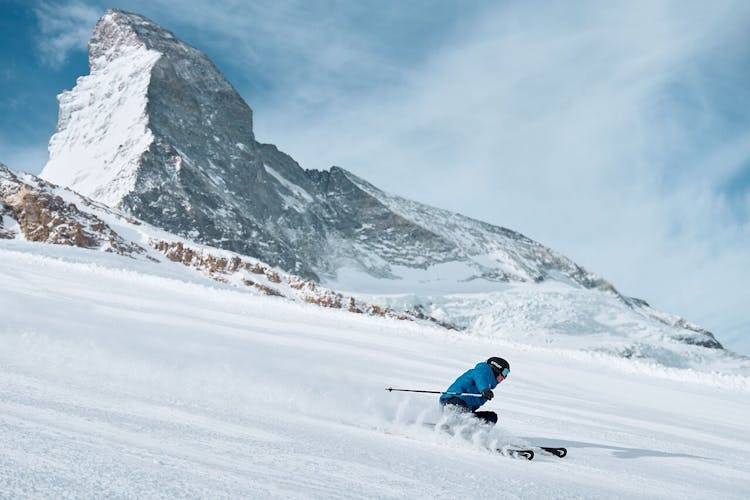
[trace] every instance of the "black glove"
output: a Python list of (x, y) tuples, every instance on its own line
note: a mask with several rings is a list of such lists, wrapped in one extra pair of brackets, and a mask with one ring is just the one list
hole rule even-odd
[(482, 391), (482, 397), (489, 400), (493, 399), (494, 395), (491, 389), (486, 389)]

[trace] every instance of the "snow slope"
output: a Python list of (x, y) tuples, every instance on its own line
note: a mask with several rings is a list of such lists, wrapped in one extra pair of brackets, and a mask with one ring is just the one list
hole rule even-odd
[[(695, 372), (611, 357), (535, 347), (441, 330), (405, 321), (372, 318), (256, 295), (206, 280), (178, 266), (169, 267), (105, 253), (5, 239), (0, 248), (0, 496), (47, 498), (75, 497), (340, 498), (749, 498), (750, 388), (748, 377)], [(468, 438), (450, 437), (419, 424), (440, 419), (433, 396), (386, 393), (387, 385), (443, 390), (461, 371), (492, 354), (509, 358), (513, 372), (486, 407), (500, 412), (501, 425), (491, 430), (477, 429)], [(511, 442), (560, 444), (569, 447), (569, 457), (562, 460), (541, 456), (533, 462), (508, 459), (485, 450), (487, 446)]]

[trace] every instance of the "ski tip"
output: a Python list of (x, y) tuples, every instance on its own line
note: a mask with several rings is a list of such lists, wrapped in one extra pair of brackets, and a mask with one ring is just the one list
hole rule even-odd
[(531, 450), (520, 450), (515, 453), (518, 458), (522, 458), (528, 460), (533, 460), (534, 456), (534, 452)]
[(501, 449), (503, 448), (497, 450), (504, 455), (513, 458), (530, 460), (534, 460), (533, 459), (535, 455), (533, 450), (529, 449)]
[(567, 453), (567, 449), (563, 447), (541, 447), (541, 449), (560, 458), (566, 457)]

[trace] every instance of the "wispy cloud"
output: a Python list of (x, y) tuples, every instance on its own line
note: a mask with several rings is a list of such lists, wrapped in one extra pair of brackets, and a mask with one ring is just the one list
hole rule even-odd
[(40, 34), (37, 45), (41, 60), (46, 64), (54, 68), (59, 68), (65, 63), (70, 52), (74, 50), (85, 50), (93, 28), (97, 20), (102, 14), (101, 8), (82, 1), (75, 0), (66, 2), (40, 1), (34, 10), (39, 24)]

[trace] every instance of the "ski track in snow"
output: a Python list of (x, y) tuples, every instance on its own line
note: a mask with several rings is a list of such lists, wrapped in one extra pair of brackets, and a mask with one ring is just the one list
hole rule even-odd
[[(68, 497), (341, 498), (749, 498), (750, 392), (745, 384), (722, 387), (692, 379), (711, 374), (673, 370), (667, 379), (633, 365), (590, 359), (398, 321), (372, 318), (254, 295), (197, 279), (174, 264), (150, 264), (105, 254), (14, 242), (0, 243), (0, 497), (64, 498)], [(501, 414), (499, 426), (468, 428), (463, 436), (451, 436), (420, 424), (442, 419), (433, 396), (385, 392), (387, 386), (443, 390), (460, 373), (493, 354), (509, 358), (514, 372), (485, 407)], [(562, 460), (539, 453), (533, 462), (503, 458), (487, 450), (487, 446), (512, 443), (568, 446), (569, 456)], [(84, 260), (94, 254), (96, 265)]]

